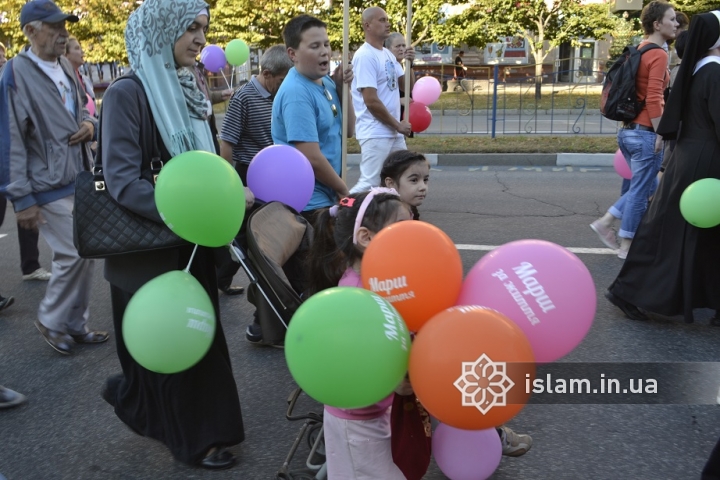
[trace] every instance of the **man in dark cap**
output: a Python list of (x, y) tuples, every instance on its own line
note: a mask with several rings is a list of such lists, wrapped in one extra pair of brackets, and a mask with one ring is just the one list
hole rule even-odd
[(18, 223), (22, 228), (39, 229), (53, 252), (53, 267), (45, 297), (41, 302), (35, 324), (48, 344), (62, 354), (71, 354), (74, 343), (101, 343), (108, 339), (107, 332), (90, 331), (87, 326), (93, 262), (79, 257), (73, 242), (73, 211), (75, 177), (82, 169), (88, 169), (90, 156), (89, 143), (97, 124), (86, 108), (87, 99), (68, 60), (63, 56), (69, 35), (65, 25), (65, 21), (78, 22), (78, 16), (62, 12), (51, 0), (32, 0), (22, 7), (20, 18), (21, 27), (30, 44), (30, 48), (8, 61), (0, 77), (0, 193), (6, 195), (13, 203)]

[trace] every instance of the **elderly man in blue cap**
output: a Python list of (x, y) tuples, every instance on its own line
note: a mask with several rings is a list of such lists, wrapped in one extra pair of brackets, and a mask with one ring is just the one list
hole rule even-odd
[(86, 107), (87, 100), (70, 63), (63, 55), (69, 35), (65, 25), (66, 21), (77, 22), (78, 16), (62, 12), (51, 0), (32, 0), (22, 7), (20, 18), (21, 27), (31, 47), (7, 62), (0, 78), (0, 193), (5, 195), (13, 202), (18, 224), (25, 228), (39, 229), (53, 252), (52, 273), (45, 296), (40, 304), (36, 326), (49, 345), (62, 354), (71, 354), (74, 344), (100, 343), (108, 340), (108, 333), (88, 330), (89, 301), (93, 267), (93, 261), (80, 258), (73, 242), (73, 211), (75, 177), (81, 170), (90, 168), (91, 153), (88, 142), (93, 138), (96, 122)]

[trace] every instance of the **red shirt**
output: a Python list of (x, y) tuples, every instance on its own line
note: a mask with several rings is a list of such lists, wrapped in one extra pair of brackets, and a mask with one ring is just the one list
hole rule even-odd
[[(633, 122), (650, 127), (652, 127), (651, 118), (657, 118), (661, 117), (664, 107), (664, 92), (669, 84), (670, 75), (668, 69), (668, 56), (664, 49), (661, 48), (648, 51), (642, 55), (640, 65), (638, 69), (636, 81), (636, 93), (639, 101), (645, 100), (645, 105)], [(638, 47), (638, 49), (643, 47), (649, 43), (648, 41), (642, 41)]]

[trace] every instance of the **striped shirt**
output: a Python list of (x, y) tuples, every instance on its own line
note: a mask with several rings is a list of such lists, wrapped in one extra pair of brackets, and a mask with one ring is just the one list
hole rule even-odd
[(254, 157), (260, 150), (273, 144), (271, 132), (271, 122), (273, 97), (258, 81), (255, 75), (251, 80), (236, 92), (231, 99), (227, 110), (220, 135), (220, 139), (234, 145), (232, 152), (232, 158), (235, 163), (249, 164)]

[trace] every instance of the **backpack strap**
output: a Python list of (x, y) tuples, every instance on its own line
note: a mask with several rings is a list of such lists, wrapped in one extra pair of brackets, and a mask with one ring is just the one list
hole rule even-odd
[[(652, 42), (649, 43), (649, 44), (637, 50), (641, 56), (648, 51), (655, 49), (662, 48), (662, 47)], [(669, 95), (669, 86), (663, 93), (664, 99), (667, 100), (667, 95)], [(641, 101), (641, 107), (644, 108), (646, 102), (647, 96)], [(667, 73), (667, 68), (663, 76), (663, 82)]]
[(639, 49), (638, 48), (638, 52), (642, 55), (648, 51), (659, 48), (663, 48), (662, 47), (652, 42), (649, 43), (649, 44)]

